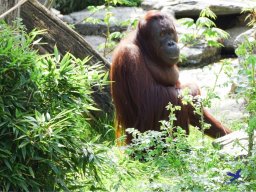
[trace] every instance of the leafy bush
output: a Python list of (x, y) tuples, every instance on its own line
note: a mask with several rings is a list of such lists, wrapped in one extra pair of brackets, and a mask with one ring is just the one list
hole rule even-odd
[(53, 191), (62, 189), (65, 190), (78, 187), (77, 178), (84, 176), (87, 178), (83, 185), (89, 187), (95, 187), (100, 184), (99, 172), (103, 166), (100, 163), (108, 159), (102, 157), (106, 149), (95, 144), (89, 139), (94, 133), (88, 120), (90, 110), (95, 109), (91, 97), (92, 87), (99, 84), (103, 85), (107, 76), (99, 66), (90, 67), (85, 64), (89, 59), (82, 60), (74, 58), (72, 55), (68, 54), (61, 58), (56, 48), (54, 55), (39, 56), (31, 49), (36, 36), (39, 32), (33, 31), (27, 35), (22, 25), (18, 22), (11, 27), (2, 22), (0, 24), (0, 85), (1, 89), (0, 104), (0, 191)]
[(143, 0), (74, 0), (57, 0), (55, 1), (55, 5), (54, 7), (59, 10), (64, 14), (67, 14), (72, 12), (77, 11), (84, 9), (89, 6), (96, 6), (106, 4), (108, 3), (113, 4), (129, 6), (139, 6), (142, 1)]
[[(128, 147), (127, 153), (135, 159), (135, 160), (150, 161), (156, 158), (164, 158), (165, 154), (171, 151), (173, 156), (173, 159), (177, 159), (179, 156), (179, 150), (187, 150), (188, 146), (185, 137), (185, 132), (182, 128), (178, 127), (174, 127), (173, 124), (176, 119), (174, 111), (180, 110), (180, 106), (173, 106), (170, 102), (166, 109), (172, 110), (169, 116), (169, 121), (162, 121), (161, 131), (147, 131), (142, 133), (137, 130), (133, 129), (127, 129), (128, 133), (132, 134), (133, 138), (132, 142)], [(181, 146), (178, 149), (177, 146)]]
[(255, 53), (256, 47), (256, 42), (255, 40), (250, 42), (248, 39), (244, 39), (246, 40), (236, 49), (236, 53), (240, 58), (240, 64), (238, 70), (238, 76), (237, 80), (238, 84), (237, 91), (238, 91), (238, 95), (246, 100), (246, 108), (249, 114), (249, 117), (247, 121), (248, 126), (247, 129), (248, 134), (249, 138), (249, 147), (248, 152), (250, 157), (252, 154), (252, 150), (255, 145), (253, 139), (254, 141), (254, 132), (256, 129), (256, 57)]
[(208, 8), (205, 8), (205, 9), (201, 11), (199, 18), (194, 22), (194, 20), (190, 18), (183, 18), (178, 20), (181, 24), (188, 28), (192, 30), (192, 33), (188, 33), (182, 34), (179, 41), (189, 46), (192, 46), (207, 43), (207, 45), (215, 47), (219, 47), (223, 45), (217, 41), (228, 38), (228, 33), (216, 27), (215, 23), (210, 19), (216, 19), (216, 15)]
[[(256, 156), (254, 155), (247, 159), (231, 156), (228, 154), (222, 154), (219, 150), (212, 147), (211, 140), (204, 138), (205, 142), (200, 142), (201, 133), (192, 128), (193, 141), (189, 137), (185, 137), (183, 131), (178, 129), (174, 140), (170, 135), (173, 129), (172, 123), (175, 116), (171, 115), (169, 121), (162, 121), (162, 132), (150, 131), (143, 133), (130, 129), (129, 131), (135, 136), (134, 143), (127, 147), (126, 151), (130, 157), (123, 155), (123, 159), (119, 157), (119, 161), (117, 166), (123, 175), (117, 182), (116, 177), (121, 176), (111, 175), (106, 184), (110, 180), (119, 183), (118, 187), (114, 190), (137, 191), (139, 192), (146, 191), (196, 191), (203, 192), (207, 191), (211, 192), (228, 191), (252, 191), (256, 190), (256, 184), (255, 170)], [(238, 178), (234, 180), (228, 175), (239, 172)], [(113, 190), (110, 186), (109, 191)], [(195, 144), (191, 146), (192, 141)]]
[(93, 5), (100, 5), (104, 4), (104, 0), (72, 0), (56, 0), (55, 3), (54, 7), (59, 10), (64, 14), (67, 14), (72, 12), (77, 11), (84, 9), (88, 6)]

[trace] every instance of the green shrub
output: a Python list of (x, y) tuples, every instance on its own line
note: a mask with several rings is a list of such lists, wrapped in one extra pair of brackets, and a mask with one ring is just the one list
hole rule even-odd
[(229, 35), (228, 33), (216, 27), (215, 23), (211, 20), (215, 20), (217, 16), (209, 9), (211, 8), (204, 8), (200, 13), (199, 17), (195, 22), (193, 19), (189, 18), (183, 18), (178, 20), (181, 24), (192, 31), (191, 33), (185, 33), (180, 36), (179, 41), (188, 46), (193, 46), (203, 44), (207, 44), (208, 46), (215, 47), (219, 47), (224, 46), (219, 42), (217, 42), (221, 39), (226, 39), (230, 36)]
[(245, 105), (247, 110), (249, 114), (249, 118), (247, 118), (247, 123), (248, 125), (247, 130), (249, 138), (248, 155), (251, 156), (254, 145), (254, 132), (256, 129), (256, 57), (255, 53), (256, 47), (256, 42), (255, 40), (250, 42), (247, 38), (243, 43), (239, 45), (235, 52), (240, 58), (239, 60), (240, 64), (238, 67), (238, 73), (236, 78), (237, 82), (237, 89), (238, 95), (242, 98), (246, 100), (246, 104)]
[(56, 0), (55, 3), (54, 7), (59, 10), (64, 14), (67, 14), (72, 12), (77, 11), (84, 9), (88, 6), (92, 5), (97, 6), (95, 5), (100, 5), (104, 4), (104, 0), (72, 0)]
[[(200, 142), (202, 137), (200, 132), (192, 129), (193, 140), (184, 136), (184, 132), (180, 131), (177, 132), (174, 139), (167, 133), (172, 129), (170, 121), (162, 121), (163, 128), (163, 132), (149, 131), (142, 133), (129, 129), (136, 136), (132, 145), (127, 147), (126, 151), (135, 161), (124, 155), (119, 160), (119, 170), (125, 174), (118, 180), (114, 174), (104, 182), (109, 183), (114, 181), (119, 184), (117, 189), (110, 188), (109, 191), (136, 191), (140, 192), (147, 191), (163, 191), (167, 192), (172, 191), (183, 191), (214, 192), (225, 191), (229, 192), (238, 191), (255, 191), (256, 187), (255, 172), (255, 165), (256, 159), (255, 155), (247, 159), (232, 156), (228, 154), (222, 154), (219, 150), (212, 147), (211, 140), (204, 138), (205, 142)], [(241, 169), (240, 177), (231, 182), (232, 177), (228, 176), (228, 172), (235, 173)]]
[[(124, 166), (122, 166), (122, 172), (131, 174), (135, 178), (130, 178), (126, 174), (118, 181), (120, 182), (118, 190), (125, 189), (125, 191), (184, 191), (197, 191), (201, 192), (206, 191), (216, 192), (221, 191), (254, 191), (256, 188), (255, 181), (255, 162), (256, 158), (254, 149), (251, 156), (248, 158), (235, 157), (226, 153), (223, 154), (218, 148), (214, 148), (211, 144), (212, 140), (202, 137), (202, 133), (195, 129), (190, 129), (192, 132), (189, 137), (186, 137), (183, 130), (178, 127), (174, 127), (173, 123), (176, 119), (174, 111), (179, 109), (170, 104), (167, 108), (171, 111), (168, 121), (162, 121), (161, 132), (155, 131), (149, 131), (142, 133), (134, 129), (128, 129), (128, 132), (132, 134), (134, 139), (132, 144), (128, 146), (125, 150), (134, 161), (128, 159), (120, 161)], [(229, 175), (239, 173), (239, 177), (235, 179)], [(183, 104), (189, 103), (189, 99), (185, 93), (186, 100), (183, 100)], [(205, 101), (209, 101), (208, 99), (202, 102), (206, 105)], [(112, 177), (111, 181), (115, 179), (115, 176)], [(173, 132), (174, 128), (178, 132)]]
[(64, 14), (67, 14), (72, 12), (77, 11), (84, 9), (89, 6), (95, 6), (102, 5), (109, 2), (112, 4), (117, 4), (114, 2), (118, 2), (117, 6), (118, 5), (125, 6), (138, 6), (141, 4), (142, 0), (74, 0), (56, 0), (55, 3), (54, 7), (59, 10)]
[[(0, 191), (51, 191), (72, 189), (83, 185), (89, 188), (94, 188), (100, 185), (99, 172), (103, 166), (100, 164), (108, 158), (102, 157), (106, 149), (97, 145), (90, 141), (91, 136), (95, 135), (88, 120), (90, 110), (94, 109), (91, 97), (92, 90), (92, 86), (103, 85), (107, 76), (99, 66), (90, 67), (85, 65), (88, 59), (82, 60), (74, 58), (72, 55), (68, 54), (61, 58), (56, 48), (54, 55), (39, 56), (31, 49), (36, 36), (39, 32), (33, 31), (27, 35), (19, 21), (11, 27), (2, 22), (0, 24), (0, 87), (1, 91), (0, 100)], [(86, 177), (86, 181), (82, 185), (77, 183), (78, 177)]]

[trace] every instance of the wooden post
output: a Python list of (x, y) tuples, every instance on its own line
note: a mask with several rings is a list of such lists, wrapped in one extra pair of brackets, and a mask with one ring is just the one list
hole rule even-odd
[[(8, 10), (14, 6), (18, 3), (18, 0), (0, 0), (0, 14), (2, 14), (6, 12)], [(19, 8), (15, 10), (8, 14), (5, 18), (5, 20), (8, 21), (6, 22), (10, 24), (13, 20), (14, 19), (19, 16)]]

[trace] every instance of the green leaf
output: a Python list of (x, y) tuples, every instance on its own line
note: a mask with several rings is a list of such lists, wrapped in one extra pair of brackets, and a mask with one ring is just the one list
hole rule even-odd
[(30, 167), (29, 166), (29, 171), (31, 176), (34, 178), (35, 178), (34, 172), (32, 168)]
[(21, 150), (24, 161), (26, 158), (26, 156), (27, 152), (26, 154), (27, 151), (25, 147), (22, 147)]
[(58, 50), (57, 46), (55, 44), (54, 49), (54, 54), (56, 62), (59, 62), (61, 58), (61, 57)]
[(6, 159), (3, 160), (5, 165), (12, 171), (12, 168), (8, 160)]
[(210, 28), (211, 27), (215, 27), (216, 26), (214, 22), (209, 19), (205, 17), (199, 17), (196, 22), (196, 24), (195, 22), (196, 26), (201, 28), (205, 26), (206, 27)]
[(84, 21), (88, 23), (97, 24), (101, 23), (103, 21), (100, 19), (95, 18), (91, 17), (89, 17), (84, 20)]
[(209, 7), (207, 7), (200, 12), (200, 17), (208, 17), (212, 19), (216, 19), (217, 18), (216, 14), (212, 11), (211, 10)]
[(123, 36), (123, 34), (119, 32), (114, 32), (110, 34), (109, 38), (112, 39), (121, 39)]
[(23, 182), (20, 182), (20, 184), (21, 188), (27, 192), (29, 192), (27, 184)]
[(87, 105), (86, 108), (86, 109), (95, 111), (99, 111), (99, 109), (93, 106), (91, 106)]
[(49, 121), (51, 120), (51, 117), (49, 113), (47, 111), (46, 116), (46, 120)]
[(27, 141), (23, 141), (19, 146), (18, 144), (18, 148), (22, 148), (26, 146), (26, 145), (30, 143), (30, 142), (26, 140)]
[(225, 31), (221, 29), (213, 27), (211, 30), (215, 32), (219, 35), (219, 37), (226, 39), (229, 38), (230, 35)]
[(181, 18), (183, 19), (179, 19), (178, 22), (185, 26), (189, 28), (193, 26), (194, 24), (194, 20), (190, 18)]

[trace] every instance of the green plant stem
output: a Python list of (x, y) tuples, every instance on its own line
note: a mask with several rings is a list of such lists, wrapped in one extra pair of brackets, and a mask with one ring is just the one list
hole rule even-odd
[(201, 125), (202, 129), (201, 127), (202, 131), (201, 129), (202, 135), (202, 145), (205, 146), (204, 137), (205, 137), (204, 134), (204, 130), (205, 132), (204, 127), (205, 127), (204, 118), (203, 111), (204, 109), (202, 104), (201, 102), (200, 111), (201, 115), (200, 113), (201, 119)]
[(103, 53), (104, 57), (106, 57), (107, 45), (109, 39), (110, 33), (110, 25), (108, 21), (107, 26), (107, 31), (105, 43), (104, 48), (104, 52)]
[(220, 74), (221, 73), (223, 69), (224, 63), (222, 63), (221, 67), (217, 75), (216, 76), (214, 84), (212, 90), (212, 92), (214, 92), (216, 88), (217, 84)]
[(255, 67), (256, 66), (252, 65), (252, 78), (253, 76), (252, 81), (252, 85), (253, 83), (252, 87), (255, 87), (256, 83), (255, 82)]
[[(107, 27), (107, 31), (105, 43), (104, 48), (103, 54), (105, 58), (106, 57), (107, 45), (109, 39), (110, 33), (110, 22), (108, 18)], [(110, 5), (110, 3), (108, 0), (107, 3), (106, 9), (107, 11)]]
[(249, 138), (248, 136), (248, 143), (249, 141), (248, 148), (248, 157), (252, 156), (253, 142), (254, 135), (254, 131), (250, 131), (248, 134)]
[[(249, 127), (248, 138), (248, 155), (249, 157), (252, 156), (252, 151), (254, 143), (254, 127), (253, 129)], [(252, 81), (252, 86), (254, 89), (256, 84), (255, 81), (255, 67), (256, 66), (252, 65), (252, 78), (253, 76)], [(250, 112), (250, 117), (252, 117), (252, 115)]]

